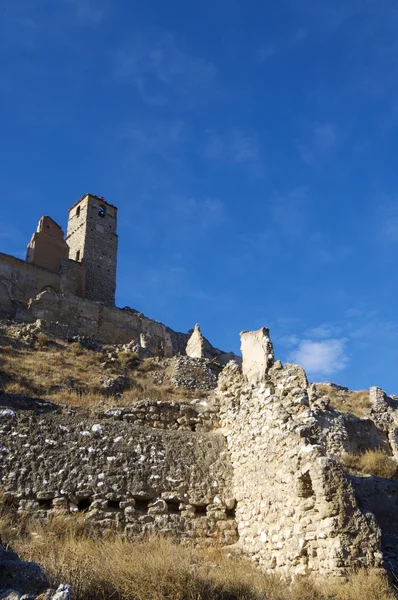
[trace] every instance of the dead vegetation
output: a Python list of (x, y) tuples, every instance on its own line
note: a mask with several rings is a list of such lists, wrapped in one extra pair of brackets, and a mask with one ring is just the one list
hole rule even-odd
[(391, 479), (397, 477), (398, 466), (397, 462), (382, 449), (373, 449), (360, 453), (346, 454), (341, 457), (341, 462), (347, 469), (356, 474), (360, 474), (371, 475)]
[[(127, 405), (144, 400), (188, 400), (205, 396), (202, 392), (191, 391), (173, 386), (167, 376), (168, 365), (163, 365), (156, 359), (139, 360), (135, 352), (120, 352), (114, 360), (108, 360), (109, 347), (102, 352), (96, 352), (86, 348), (76, 342), (68, 343), (64, 341), (51, 339), (43, 333), (38, 334), (32, 347), (3, 332), (0, 338), (0, 388), (8, 395), (20, 395), (44, 399), (57, 404), (90, 409), (106, 405)], [(115, 378), (125, 376), (127, 383), (125, 391), (121, 394), (108, 396), (101, 383), (102, 378)], [(164, 371), (165, 377), (159, 377), (159, 371)]]
[(319, 396), (327, 396), (330, 401), (330, 408), (338, 411), (351, 413), (359, 417), (364, 417), (370, 412), (369, 390), (350, 391), (339, 387), (324, 383), (320, 384), (316, 384), (316, 388)]
[(53, 587), (62, 582), (72, 583), (74, 600), (316, 600), (392, 600), (396, 597), (384, 574), (374, 571), (353, 573), (347, 582), (324, 581), (318, 584), (309, 578), (300, 579), (290, 584), (277, 576), (264, 574), (251, 563), (240, 558), (227, 556), (221, 549), (201, 549), (179, 544), (169, 538), (150, 538), (139, 541), (128, 540), (115, 532), (99, 535), (84, 519), (84, 515), (55, 517), (50, 521), (36, 521), (31, 518), (21, 519), (3, 502), (0, 507), (0, 529), (4, 542), (9, 544), (20, 554), (21, 558), (38, 562), (45, 570)]

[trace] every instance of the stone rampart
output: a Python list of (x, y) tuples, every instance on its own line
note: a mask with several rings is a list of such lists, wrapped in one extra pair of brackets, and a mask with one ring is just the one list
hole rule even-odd
[[(123, 309), (108, 307), (99, 302), (95, 302), (72, 295), (58, 294), (50, 291), (46, 291), (30, 300), (28, 308), (22, 308), (16, 312), (16, 320), (32, 322), (38, 319), (46, 321), (51, 334), (61, 337), (87, 336), (106, 344), (126, 344), (132, 342), (145, 348), (150, 355), (170, 358), (178, 354), (184, 354), (190, 334), (176, 332), (159, 322), (152, 320), (135, 310), (127, 308)], [(226, 354), (212, 346), (206, 339), (207, 354), (222, 361), (222, 357), (233, 357), (233, 354)]]
[(83, 294), (84, 289), (84, 267), (80, 264), (65, 258), (61, 260), (59, 272), (55, 272), (33, 263), (29, 263), (6, 254), (0, 253), (0, 315), (13, 318), (18, 304), (25, 304), (44, 290), (51, 290), (55, 293), (67, 293), (77, 295)]
[[(234, 517), (234, 500), (231, 489), (232, 471), (224, 437), (217, 433), (194, 432), (186, 426), (195, 411), (187, 409), (180, 425), (176, 419), (154, 405), (154, 413), (148, 405), (145, 411), (141, 406), (141, 423), (146, 421), (146, 426), (139, 425), (128, 410), (115, 411), (93, 418), (83, 418), (81, 414), (19, 410), (8, 408), (0, 408), (0, 480), (3, 491), (16, 502), (20, 513), (33, 512), (42, 517), (68, 512), (84, 511), (88, 519), (96, 522), (99, 526), (121, 528), (129, 535), (138, 536), (152, 532), (171, 533), (181, 538), (206, 539), (228, 544), (236, 542), (236, 527)], [(167, 430), (156, 428), (157, 419)]]
[(6, 254), (0, 253), (0, 282), (7, 288), (8, 294), (10, 299), (22, 302), (28, 302), (30, 298), (34, 297), (47, 287), (51, 287), (55, 291), (59, 291), (60, 287), (60, 275), (42, 267), (29, 263)]
[(180, 352), (184, 352), (189, 334), (182, 334), (175, 332), (161, 323), (151, 320), (137, 311), (106, 307), (101, 303), (74, 296), (61, 295), (49, 292), (45, 292), (30, 301), (28, 311), (20, 314), (22, 320), (31, 320), (42, 319), (49, 323), (59, 323), (67, 327), (65, 334), (71, 337), (75, 335), (81, 335), (90, 337), (104, 343), (113, 344), (124, 344), (133, 341), (140, 346), (143, 335), (145, 338), (146, 347), (153, 354), (167, 357), (171, 357)]

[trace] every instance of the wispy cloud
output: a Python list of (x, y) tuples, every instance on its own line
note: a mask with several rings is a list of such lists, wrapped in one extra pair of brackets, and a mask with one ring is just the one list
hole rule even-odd
[(298, 346), (290, 355), (289, 360), (299, 364), (307, 371), (310, 376), (328, 376), (341, 371), (345, 369), (348, 363), (348, 356), (346, 352), (346, 338), (331, 338), (322, 340), (303, 339)]
[(257, 62), (262, 63), (267, 61), (276, 55), (280, 54), (289, 50), (306, 40), (308, 36), (308, 31), (304, 27), (300, 27), (292, 34), (279, 39), (266, 41), (259, 45), (256, 51), (256, 58)]
[(325, 323), (313, 328), (309, 329), (307, 333), (309, 338), (322, 339), (331, 338), (340, 334), (341, 332), (341, 327), (338, 325), (329, 323)]
[(182, 47), (182, 45), (172, 33), (161, 30), (154, 31), (147, 31), (145, 35), (135, 34), (133, 39), (130, 43), (118, 51), (116, 58), (116, 75), (119, 81), (135, 86), (144, 101), (154, 105), (163, 105), (176, 98), (184, 99), (192, 104), (206, 100), (210, 91), (214, 92), (217, 70), (213, 63), (203, 58), (194, 55)]
[(61, 0), (64, 4), (72, 9), (79, 25), (86, 26), (98, 26), (103, 20), (105, 18), (106, 12), (105, 6), (103, 0)]
[(282, 233), (286, 235), (301, 235), (308, 225), (309, 213), (308, 209), (309, 203), (309, 191), (307, 187), (297, 187), (283, 194), (274, 195), (269, 202), (268, 209), (271, 219), (278, 229), (278, 233)]
[(326, 122), (313, 125), (305, 135), (305, 141), (298, 141), (297, 145), (302, 161), (310, 166), (313, 166), (324, 161), (329, 158), (337, 145), (338, 137), (337, 127), (334, 123)]
[(216, 198), (201, 198), (177, 196), (172, 198), (170, 205), (180, 225), (184, 224), (187, 226), (204, 230), (208, 230), (223, 224), (227, 219), (225, 204)]
[(377, 199), (376, 215), (375, 215), (379, 223), (379, 227), (380, 235), (384, 241), (395, 243), (398, 243), (398, 197), (383, 196)]
[(215, 163), (222, 164), (229, 166), (238, 166), (243, 167), (250, 171), (253, 175), (259, 175), (263, 173), (264, 168), (260, 143), (256, 135), (239, 129), (234, 129), (224, 132), (213, 130), (207, 130), (205, 136), (204, 150), (203, 151), (204, 158)]
[(164, 120), (152, 119), (147, 121), (135, 122), (124, 124), (120, 132), (120, 139), (128, 143), (130, 156), (137, 157), (159, 156), (167, 162), (175, 162), (181, 147), (187, 139), (188, 129), (186, 123), (178, 119)]

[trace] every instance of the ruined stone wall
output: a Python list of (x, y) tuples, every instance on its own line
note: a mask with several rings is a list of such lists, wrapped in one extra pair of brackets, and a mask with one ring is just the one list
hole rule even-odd
[(54, 220), (47, 216), (43, 216), (40, 220), (36, 231), (33, 235), (27, 249), (27, 262), (37, 265), (55, 272), (59, 271), (61, 260), (67, 258), (69, 254), (69, 249), (67, 244), (64, 239), (64, 234), (60, 226)]
[(2, 317), (14, 317), (17, 303), (26, 303), (44, 290), (49, 289), (53, 291), (67, 294), (80, 295), (84, 293), (84, 267), (79, 263), (65, 259), (60, 260), (59, 272), (54, 272), (35, 264), (29, 263), (6, 254), (0, 253), (0, 313)]
[(62, 259), (60, 265), (60, 293), (66, 295), (75, 295), (79, 297), (84, 297), (85, 291), (85, 268), (83, 264), (69, 259)]
[[(181, 420), (185, 409), (172, 408), (169, 414), (154, 404), (154, 411), (141, 409), (143, 426), (138, 425), (133, 411), (116, 411), (90, 419), (72, 411), (62, 414), (53, 411), (41, 412), (47, 408), (38, 404), (35, 410), (18, 410), (3, 405), (0, 409), (0, 480), (3, 491), (17, 503), (19, 512), (34, 512), (43, 517), (66, 512), (85, 511), (89, 519), (104, 527), (118, 527), (135, 536), (151, 532), (171, 533), (182, 538), (207, 539), (226, 544), (236, 542), (236, 528), (233, 516), (234, 499), (231, 495), (231, 467), (224, 438), (221, 434), (192, 432), (187, 425), (194, 418), (192, 410), (186, 408), (186, 420), (179, 424), (174, 413), (179, 411)], [(162, 421), (162, 429), (154, 427), (154, 423)], [(196, 420), (202, 420), (196, 412)]]
[(6, 254), (0, 253), (0, 281), (7, 290), (10, 298), (17, 301), (26, 302), (31, 298), (35, 296), (48, 286), (58, 292), (60, 289), (60, 277), (58, 273), (55, 273), (39, 266), (29, 263)]
[[(155, 355), (171, 357), (180, 352), (184, 352), (189, 335), (175, 332), (161, 323), (154, 321), (135, 311), (107, 307), (98, 302), (94, 302), (74, 296), (64, 296), (49, 292), (45, 292), (37, 297), (31, 300), (28, 311), (20, 314), (21, 320), (30, 320), (43, 319), (49, 323), (60, 323), (66, 327), (62, 328), (65, 336), (70, 337), (80, 335), (91, 337), (104, 343), (115, 344), (124, 344), (133, 341), (140, 345), (144, 339), (147, 348)], [(53, 334), (58, 333), (54, 329)]]
[(315, 412), (311, 410), (305, 373), (299, 367), (275, 363), (267, 377), (255, 387), (247, 382), (238, 365), (230, 363), (220, 376), (218, 394), (221, 424), (226, 437), (233, 467), (233, 494), (237, 501), (236, 518), (239, 535), (239, 546), (266, 570), (282, 572), (289, 576), (314, 572), (337, 575), (351, 568), (380, 566), (382, 562), (380, 530), (373, 515), (361, 512), (352, 484), (340, 465), (327, 455), (319, 436), (320, 425)]

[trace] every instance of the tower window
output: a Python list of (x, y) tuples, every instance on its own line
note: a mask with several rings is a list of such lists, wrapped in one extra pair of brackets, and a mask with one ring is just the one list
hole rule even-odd
[(79, 217), (80, 215), (81, 208), (79, 205), (76, 210), (76, 217)]
[(106, 211), (105, 206), (101, 205), (100, 205), (98, 209), (98, 216), (104, 218), (106, 213)]
[(79, 261), (80, 259), (80, 250), (76, 252), (76, 261)]

